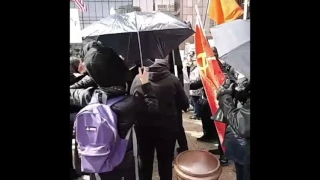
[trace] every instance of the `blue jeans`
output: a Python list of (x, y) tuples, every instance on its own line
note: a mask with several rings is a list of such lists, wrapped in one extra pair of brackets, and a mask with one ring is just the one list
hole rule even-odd
[(199, 115), (200, 111), (200, 105), (198, 103), (199, 98), (200, 100), (200, 96), (191, 96), (192, 100), (192, 104), (194, 108), (194, 114), (196, 117), (200, 117), (200, 113)]

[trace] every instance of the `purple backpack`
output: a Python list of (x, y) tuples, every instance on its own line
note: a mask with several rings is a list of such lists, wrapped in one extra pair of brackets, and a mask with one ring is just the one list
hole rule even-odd
[[(127, 135), (126, 139), (120, 139), (117, 129), (117, 115), (112, 111), (111, 106), (122, 100), (124, 96), (114, 98), (107, 100), (106, 96), (103, 92), (96, 91), (93, 96), (90, 103), (77, 114), (74, 126), (76, 134), (76, 140), (78, 144), (78, 149), (81, 159), (81, 168), (82, 172), (93, 173), (102, 173), (111, 171), (122, 162), (127, 149), (128, 139), (131, 133), (131, 128)], [(103, 103), (99, 103), (99, 95)]]

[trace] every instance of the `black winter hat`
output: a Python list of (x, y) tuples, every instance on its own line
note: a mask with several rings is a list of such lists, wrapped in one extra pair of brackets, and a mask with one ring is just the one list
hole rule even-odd
[(124, 62), (114, 50), (101, 44), (96, 42), (89, 42), (90, 44), (85, 46), (84, 52), (83, 57), (84, 55), (83, 61), (88, 73), (97, 84), (101, 87), (124, 86), (127, 80), (129, 70), (128, 69)]

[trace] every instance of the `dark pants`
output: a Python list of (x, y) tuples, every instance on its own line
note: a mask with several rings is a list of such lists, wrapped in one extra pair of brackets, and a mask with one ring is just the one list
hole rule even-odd
[(177, 113), (179, 113), (179, 123), (178, 125), (179, 127), (177, 135), (177, 140), (179, 147), (181, 151), (185, 151), (188, 150), (188, 145), (186, 136), (185, 131), (183, 125), (183, 119), (181, 111)]
[(199, 117), (200, 111), (200, 105), (198, 103), (199, 98), (200, 100), (200, 96), (191, 96), (192, 102), (192, 104), (194, 108), (194, 115), (198, 117)]
[(212, 119), (211, 121), (211, 116), (212, 116), (210, 108), (208, 104), (200, 106), (200, 117), (202, 122), (202, 126), (204, 134), (205, 135), (207, 136), (218, 140), (218, 136), (217, 131), (215, 127), (214, 121)]
[(222, 146), (220, 142), (220, 140), (218, 140), (218, 149), (220, 158), (222, 158), (223, 155), (224, 157), (224, 152), (222, 148)]
[(174, 155), (174, 151), (176, 139), (176, 133), (172, 133), (166, 129), (162, 128), (149, 127), (137, 127), (137, 133), (140, 157), (141, 161), (141, 176), (142, 180), (152, 180), (153, 168), (154, 154), (156, 149), (158, 164), (158, 168), (160, 180), (172, 180), (172, 162)]
[(235, 162), (236, 176), (236, 180), (250, 180), (250, 165), (243, 165), (236, 163)]

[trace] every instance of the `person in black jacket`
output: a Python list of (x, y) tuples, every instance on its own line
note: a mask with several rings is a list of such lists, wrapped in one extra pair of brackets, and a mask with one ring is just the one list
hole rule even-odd
[[(74, 105), (70, 104), (70, 128), (69, 133), (70, 153), (70, 159), (69, 163), (70, 167), (70, 179), (76, 179), (81, 176), (81, 175), (77, 173), (73, 166), (73, 159), (72, 148), (73, 130), (73, 125), (74, 117), (77, 112), (81, 110), (81, 107)], [(74, 75), (75, 71), (77, 65), (74, 65), (74, 63), (70, 62), (70, 85), (78, 81), (79, 81), (78, 77)], [(71, 59), (70, 60), (71, 62)]]
[[(132, 95), (127, 95), (126, 87), (127, 75), (129, 71), (122, 60), (119, 57), (111, 48), (106, 47), (99, 43), (95, 42), (93, 46), (87, 51), (84, 57), (84, 64), (90, 77), (97, 83), (98, 87), (90, 87), (86, 89), (70, 89), (70, 104), (85, 107), (90, 101), (92, 96), (95, 91), (103, 92), (107, 95), (108, 99), (120, 96), (126, 96), (125, 98), (112, 106), (111, 108), (118, 118), (118, 133), (121, 138), (125, 138), (125, 137), (129, 130), (135, 123), (139, 123), (140, 117), (144, 117), (146, 113), (152, 114), (158, 112), (158, 103), (151, 85), (149, 82), (148, 72), (140, 72), (137, 80), (140, 82), (141, 86), (132, 92)], [(122, 166), (127, 167), (124, 159)], [(107, 173), (100, 176), (107, 176)], [(128, 151), (133, 149), (127, 149)]]
[[(228, 158), (227, 160), (222, 149), (222, 147), (218, 137), (218, 134), (214, 123), (211, 119), (212, 114), (210, 108), (209, 103), (206, 97), (206, 93), (203, 93), (204, 97), (199, 100), (198, 103), (199, 103), (201, 108), (200, 115), (202, 123), (203, 133), (205, 134), (201, 137), (196, 140), (208, 142), (212, 142), (213, 140), (217, 140), (218, 144), (218, 149), (213, 150), (209, 150), (212, 154), (216, 154), (220, 156), (219, 158), (220, 162), (221, 165), (224, 166), (228, 165)], [(198, 80), (190, 84), (190, 89), (198, 89), (202, 87), (203, 87), (202, 81)]]
[[(142, 116), (136, 127), (141, 160), (141, 175), (144, 180), (152, 180), (153, 164), (155, 149), (157, 152), (158, 165), (160, 180), (172, 180), (172, 161), (174, 157), (174, 151), (179, 125), (178, 114), (177, 109), (187, 110), (189, 106), (188, 99), (185, 93), (182, 85), (178, 78), (169, 71), (168, 59), (156, 59), (154, 64), (144, 70), (149, 72), (149, 79), (158, 100), (159, 112), (157, 115), (148, 113), (143, 118)], [(139, 77), (136, 77), (133, 82), (131, 89), (131, 94), (137, 91), (140, 91), (141, 82), (139, 81)]]
[(71, 84), (70, 85), (70, 89), (77, 89), (93, 87), (97, 87), (97, 85), (91, 77), (89, 76), (84, 64), (82, 60), (83, 60), (85, 55), (89, 50), (91, 48), (94, 46), (98, 45), (97, 44), (95, 41), (91, 41), (85, 45), (80, 54), (80, 59), (77, 60), (80, 61), (80, 62), (74, 65), (74, 69), (78, 70), (76, 72), (81, 74), (82, 75), (78, 76), (76, 80)]
[(79, 58), (72, 56), (70, 58), (70, 73), (79, 73), (79, 72), (78, 68), (81, 62), (81, 60)]
[[(211, 119), (211, 112), (208, 101), (207, 101), (205, 92), (203, 92), (203, 97), (197, 102), (195, 103), (198, 103), (200, 107), (200, 112), (199, 114), (202, 122), (203, 134), (205, 135), (201, 136), (203, 137), (197, 138), (197, 140), (207, 142), (211, 142), (218, 139), (218, 137), (214, 124)], [(198, 89), (203, 88), (203, 85), (201, 79), (200, 79), (196, 81), (195, 81), (190, 84), (190, 90), (194, 90)]]
[(80, 73), (79, 71), (82, 63), (82, 60), (76, 57), (72, 56), (70, 58), (70, 86), (77, 82), (81, 80), (85, 75)]
[(237, 180), (250, 180), (250, 81), (246, 86), (244, 93), (246, 92), (245, 96), (242, 95), (244, 103), (242, 107), (238, 108), (234, 101), (233, 96), (234, 93), (232, 89), (232, 85), (225, 85), (220, 88), (217, 93), (217, 98), (219, 101), (219, 106), (223, 113), (228, 125), (227, 126), (226, 133), (224, 141), (224, 145), (226, 148), (225, 154), (227, 158), (231, 160), (235, 163), (236, 173)]
[[(175, 74), (174, 69), (174, 65), (177, 65), (178, 75), (178, 77), (182, 85), (184, 85), (183, 80), (183, 73), (182, 71), (183, 67), (179, 50), (179, 48), (175, 48), (177, 49), (174, 49), (174, 53), (170, 52), (168, 56), (169, 69), (172, 74)], [(177, 136), (177, 142), (179, 146), (178, 148), (177, 146), (177, 152), (180, 153), (184, 151), (188, 150), (188, 145), (186, 136), (185, 131), (183, 126), (183, 122), (182, 111), (184, 110), (178, 107), (177, 109), (178, 115), (179, 124), (179, 128)], [(141, 65), (141, 61), (137, 60), (136, 62), (135, 60), (136, 67), (135, 67), (130, 70), (134, 76), (135, 77), (138, 73), (138, 69)], [(144, 59), (143, 61), (143, 65), (147, 67), (151, 66), (154, 63), (155, 59)], [(129, 81), (128, 82), (128, 86), (130, 90), (130, 88), (134, 78), (131, 79), (133, 80)], [(174, 54), (174, 59), (173, 57)]]

